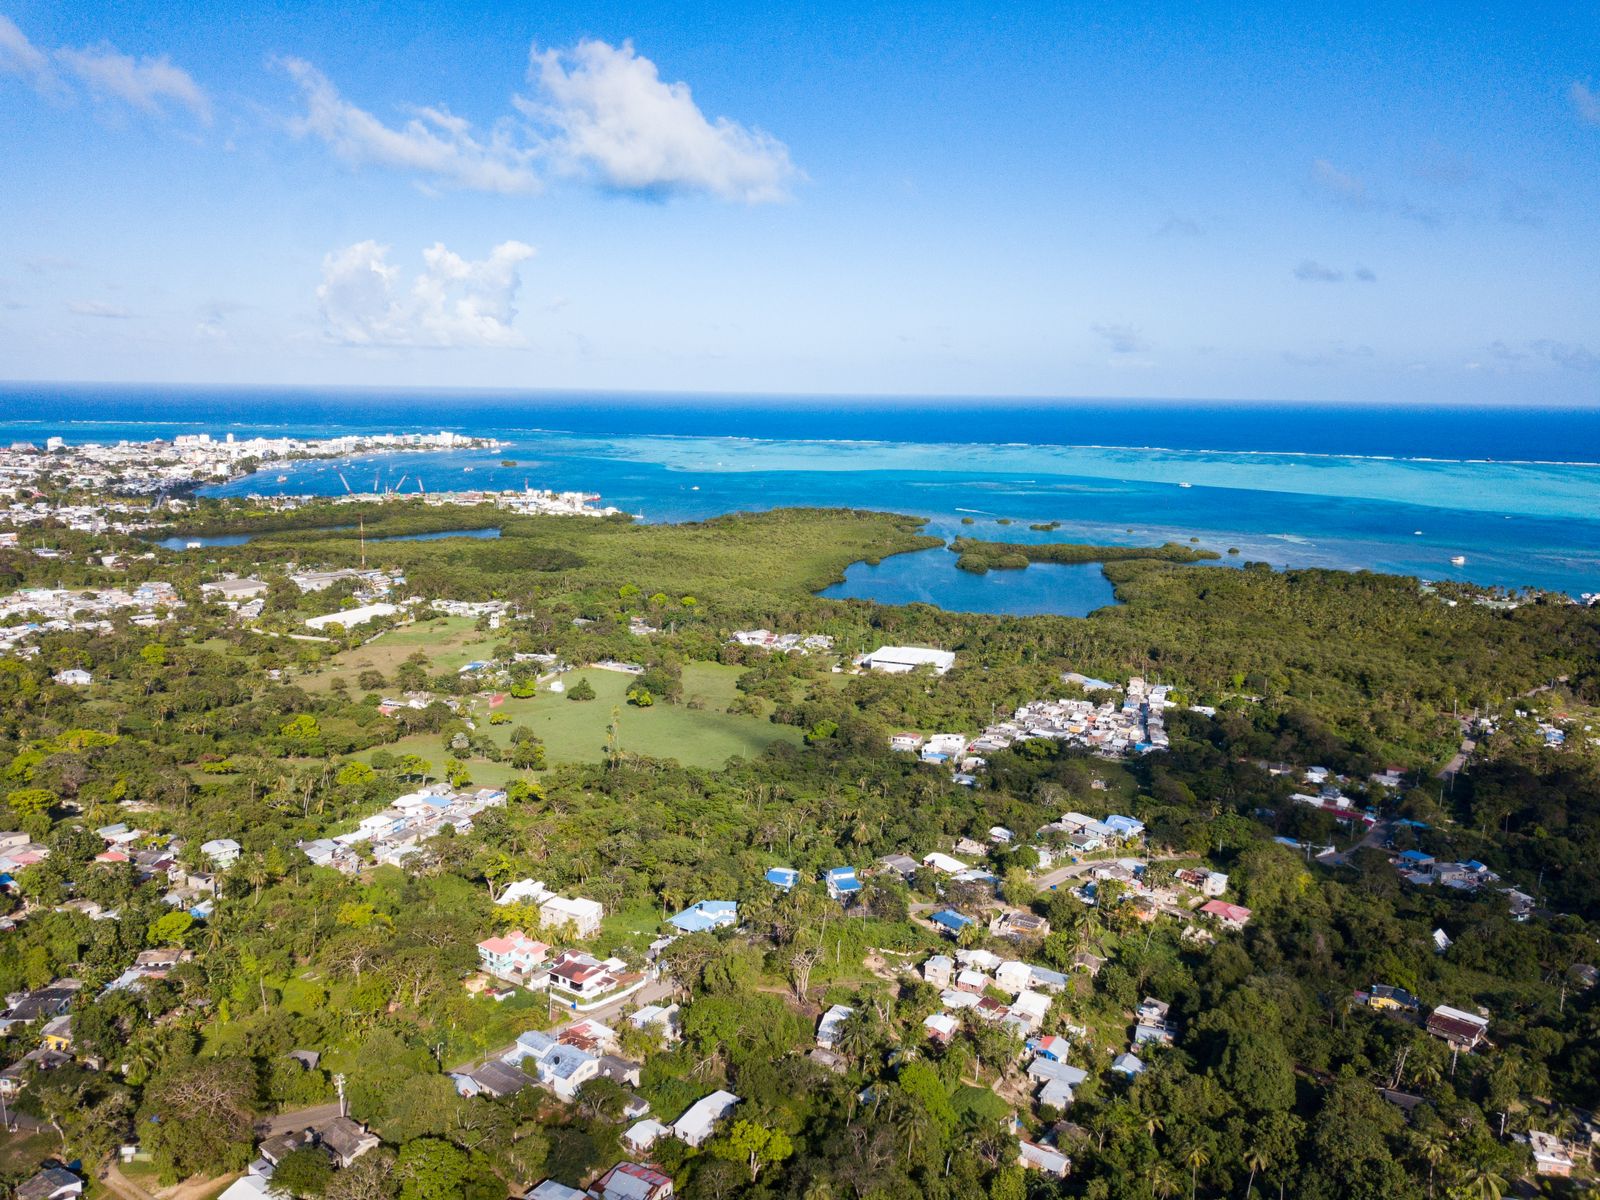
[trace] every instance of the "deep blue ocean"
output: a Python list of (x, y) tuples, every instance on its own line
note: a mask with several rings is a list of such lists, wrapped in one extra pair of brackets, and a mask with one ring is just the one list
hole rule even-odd
[[(308, 435), (447, 429), (510, 441), (508, 451), (382, 456), (341, 464), (307, 462), (218, 488), (224, 494), (343, 491), (339, 470), (358, 490), (405, 481), (403, 491), (530, 486), (591, 491), (649, 521), (672, 521), (795, 504), (893, 509), (928, 517), (933, 534), (1001, 539), (1141, 544), (1172, 539), (1241, 553), (1224, 561), (1376, 570), (1578, 594), (1600, 589), (1600, 409), (1324, 406), (1070, 399), (1052, 401), (764, 398), (563, 393), (0, 384), (0, 440), (138, 441), (190, 432)], [(1081, 611), (1106, 594), (1096, 572), (1055, 575), (1041, 569), (963, 577), (940, 551), (855, 569), (838, 593), (926, 600), (988, 611)]]

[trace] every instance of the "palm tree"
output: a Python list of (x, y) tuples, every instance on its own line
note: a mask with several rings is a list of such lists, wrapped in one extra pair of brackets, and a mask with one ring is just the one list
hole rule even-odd
[(1412, 1135), (1413, 1144), (1418, 1154), (1429, 1166), (1428, 1184), (1430, 1200), (1434, 1194), (1434, 1177), (1436, 1169), (1449, 1155), (1449, 1142), (1445, 1137), (1435, 1132), (1417, 1132)]
[(871, 1009), (864, 1006), (859, 1007), (841, 1022), (835, 1041), (837, 1048), (859, 1066), (872, 1049), (877, 1040), (874, 1016)]
[(1456, 1189), (1465, 1197), (1471, 1197), (1475, 1200), (1501, 1200), (1506, 1187), (1506, 1181), (1485, 1166), (1474, 1164), (1464, 1168), (1457, 1177)]
[(1149, 1183), (1152, 1193), (1160, 1200), (1169, 1200), (1179, 1190), (1179, 1183), (1165, 1163), (1159, 1161), (1152, 1166), (1149, 1178)]
[(1253, 1189), (1253, 1181), (1256, 1174), (1265, 1170), (1270, 1164), (1270, 1156), (1259, 1146), (1253, 1146), (1246, 1150), (1243, 1159), (1244, 1164), (1249, 1168), (1249, 1178), (1247, 1184), (1246, 1200), (1250, 1200)]
[[(1198, 1169), (1210, 1162), (1209, 1155), (1202, 1145), (1194, 1144), (1185, 1154), (1184, 1161), (1191, 1169), (1191, 1185), (1190, 1200), (1194, 1200), (1197, 1188)], [(1497, 1196), (1494, 1200), (1498, 1200)]]

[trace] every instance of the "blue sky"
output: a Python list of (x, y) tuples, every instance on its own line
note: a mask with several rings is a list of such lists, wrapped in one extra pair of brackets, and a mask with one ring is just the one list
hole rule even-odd
[(0, 378), (430, 385), (759, 392), (1159, 396), (1382, 402), (1586, 403), (1600, 399), (1600, 23), (1593, 4), (1378, 6), (1019, 5), (828, 5), (775, 13), (760, 5), (288, 5), (0, 3)]

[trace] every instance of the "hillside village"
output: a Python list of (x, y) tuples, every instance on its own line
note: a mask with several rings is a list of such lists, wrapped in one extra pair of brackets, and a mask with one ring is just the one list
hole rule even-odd
[[(423, 559), (322, 560), (310, 544), (246, 571), (223, 550), (108, 551), (131, 577), (80, 549), (54, 560), (14, 547), (22, 571), (95, 570), (95, 582), (19, 587), (0, 598), (8, 832), (0, 832), (0, 965), (7, 973), (0, 1098), (36, 1136), (14, 1182), (39, 1200), (97, 1190), (136, 1200), (194, 1178), (227, 1198), (385, 1199), (425, 1166), (454, 1178), (442, 1198), (763, 1194), (764, 1181), (915, 1170), (916, 1139), (951, 1156), (968, 1139), (964, 1193), (1079, 1194), (1135, 1136), (1122, 1126), (1136, 1110), (1182, 1126), (1163, 1089), (1222, 1087), (1229, 1120), (1288, 1120), (1304, 1082), (1358, 1070), (1368, 1122), (1407, 1122), (1503, 1081), (1536, 1039), (1527, 995), (1487, 983), (1486, 929), (1561, 942), (1570, 961), (1541, 982), (1546, 1028), (1591, 1007), (1596, 978), (1581, 894), (1505, 853), (1487, 816), (1474, 827), (1446, 808), (1455, 774), (1494, 771), (1513, 753), (1553, 771), (1582, 771), (1593, 717), (1577, 695), (1472, 717), (1473, 747), (1442, 767), (1243, 731), (1268, 702), (1129, 674), (1119, 687), (1078, 671), (1082, 653), (1010, 668), (978, 639), (888, 636), (863, 609), (716, 613), (714, 601), (623, 584), (585, 597), (455, 595)], [(1526, 1084), (1508, 1129), (1474, 1145), (1504, 1178), (1589, 1179), (1598, 1127), (1584, 1105), (1545, 1098)], [(1301, 897), (1341, 908), (1352, 930), (1375, 894), (1391, 907), (1384, 935), (1350, 935), (1317, 975), (1270, 965), (1324, 953), (1295, 930)], [(1263, 1045), (1235, 1005), (1270, 988), (1306, 989), (1268, 1007), (1293, 1037)], [(867, 1139), (834, 1160), (806, 1131), (822, 1114)], [(733, 740), (711, 766), (680, 766), (703, 726)], [(629, 749), (664, 720), (667, 754)], [(1264, 1081), (1259, 1098), (1243, 1086), (1242, 1045)]]

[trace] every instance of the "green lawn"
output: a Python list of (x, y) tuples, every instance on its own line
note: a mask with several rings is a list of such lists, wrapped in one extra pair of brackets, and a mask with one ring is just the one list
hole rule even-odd
[[(707, 706), (698, 710), (662, 703), (643, 709), (627, 704), (625, 695), (634, 678), (617, 672), (590, 669), (572, 672), (564, 678), (569, 689), (581, 678), (588, 678), (596, 693), (595, 701), (573, 702), (563, 694), (543, 690), (530, 699), (507, 698), (496, 711), (481, 700), (474, 700), (472, 714), (481, 729), (507, 748), (513, 727), (525, 724), (544, 740), (550, 765), (602, 762), (613, 708), (620, 709), (621, 746), (624, 751), (677, 761), (688, 766), (719, 768), (734, 756), (754, 757), (776, 741), (799, 743), (800, 731), (759, 717), (730, 715), (720, 710), (738, 694), (733, 685), (741, 669), (713, 664), (691, 664), (684, 669), (684, 697), (703, 697)], [(359, 755), (365, 761), (379, 748), (396, 755), (415, 753), (433, 764), (435, 777), (442, 777), (448, 758), (438, 734), (425, 733), (410, 736)], [(507, 761), (496, 763), (474, 757), (467, 762), (474, 784), (503, 785), (520, 775)], [(487, 725), (490, 711), (503, 712), (512, 719), (509, 724)]]
[(0, 1171), (8, 1175), (30, 1175), (38, 1170), (44, 1159), (58, 1155), (61, 1149), (60, 1142), (49, 1130), (32, 1134), (25, 1132), (10, 1134), (0, 1128)]
[(487, 726), (492, 735), (507, 745), (512, 726), (524, 724), (545, 741), (547, 760), (552, 764), (602, 761), (613, 709), (620, 708), (620, 744), (623, 751), (676, 760), (688, 766), (718, 768), (734, 756), (754, 757), (776, 741), (799, 742), (800, 732), (792, 727), (773, 724), (763, 718), (730, 715), (719, 710), (736, 695), (732, 686), (739, 669), (694, 663), (684, 670), (684, 697), (703, 696), (708, 704), (703, 710), (660, 703), (645, 709), (628, 705), (625, 696), (634, 678), (617, 672), (590, 669), (572, 672), (564, 678), (569, 689), (581, 678), (587, 678), (597, 694), (593, 701), (575, 702), (563, 694), (544, 691), (529, 699), (508, 698), (499, 710), (511, 718), (511, 725)]
[(298, 685), (312, 692), (327, 691), (334, 678), (344, 678), (353, 695), (361, 694), (357, 680), (362, 669), (375, 668), (391, 681), (395, 671), (415, 650), (422, 649), (430, 655), (432, 673), (454, 671), (467, 662), (491, 656), (496, 638), (476, 632), (474, 619), (466, 617), (446, 617), (401, 627), (383, 633), (376, 640), (349, 651), (338, 653), (325, 667), (296, 679)]

